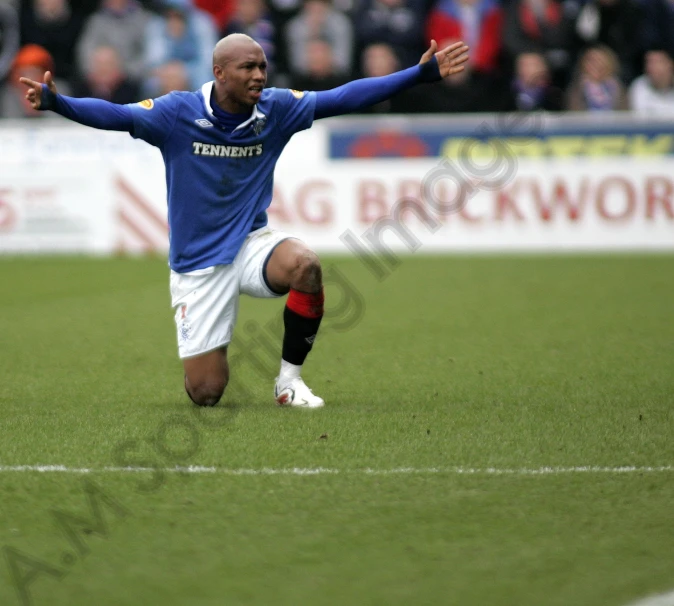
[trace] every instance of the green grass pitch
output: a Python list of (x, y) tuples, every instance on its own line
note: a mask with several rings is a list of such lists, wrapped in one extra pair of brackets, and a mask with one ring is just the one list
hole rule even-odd
[[(279, 410), (271, 400), (279, 345), (276, 337), (283, 302), (243, 299), (232, 357), (233, 386), (220, 406), (205, 411), (191, 407), (183, 391), (164, 259), (4, 259), (0, 261), (0, 548), (0, 605), (267, 605), (618, 605), (674, 589), (674, 255), (566, 256), (407, 257), (379, 281), (356, 260), (325, 258), (329, 316), (304, 371), (307, 383), (328, 402), (321, 411)], [(61, 465), (70, 471), (19, 471), (15, 467)], [(196, 473), (164, 471), (175, 466), (217, 468)], [(127, 466), (151, 471), (114, 471)], [(546, 473), (507, 472), (548, 469)]]

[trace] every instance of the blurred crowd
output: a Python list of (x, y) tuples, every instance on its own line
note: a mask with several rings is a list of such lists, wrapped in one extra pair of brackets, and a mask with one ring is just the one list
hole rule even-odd
[(306, 90), (325, 90), (359, 77), (382, 76), (416, 64), (432, 38), (442, 47), (460, 39), (471, 47), (470, 60), (464, 73), (441, 82), (414, 87), (371, 109), (373, 113), (441, 113), (530, 110), (579, 111), (630, 110), (650, 115), (674, 113), (674, 0), (142, 0), (0, 0), (0, 118), (47, 117), (53, 114), (33, 112), (24, 100), (25, 88), (17, 82), (20, 75), (40, 81), (45, 70), (52, 70), (61, 93), (127, 103), (177, 90), (194, 90), (211, 78), (212, 47), (221, 36), (236, 32), (247, 33), (261, 44), (269, 61), (269, 85)]

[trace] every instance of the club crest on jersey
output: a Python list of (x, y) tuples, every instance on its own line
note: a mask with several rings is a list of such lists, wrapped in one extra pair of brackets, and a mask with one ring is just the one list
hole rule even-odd
[(206, 128), (213, 127), (213, 122), (212, 124), (209, 120), (201, 118), (203, 119), (196, 119), (195, 122), (199, 127)]
[(304, 96), (304, 92), (303, 91), (299, 91), (294, 89), (290, 89), (290, 91), (292, 94), (296, 99), (300, 99)]
[(154, 106), (154, 101), (151, 99), (147, 99), (137, 103), (143, 108), (149, 110), (153, 108)]
[(253, 130), (255, 134), (256, 135), (260, 135), (261, 132), (265, 126), (267, 121), (265, 117), (263, 117), (254, 121), (253, 126)]

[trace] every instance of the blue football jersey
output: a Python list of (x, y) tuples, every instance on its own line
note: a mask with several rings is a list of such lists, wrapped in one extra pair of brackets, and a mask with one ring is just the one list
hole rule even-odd
[(183, 273), (216, 265), (232, 263), (248, 233), (267, 224), (267, 209), (272, 201), (274, 168), (281, 152), (293, 134), (310, 127), (313, 123), (316, 100), (315, 93), (272, 88), (265, 89), (250, 118), (228, 133), (214, 115), (210, 103), (213, 81), (194, 92), (174, 92), (159, 98), (130, 105), (133, 117), (132, 135), (160, 148), (166, 169), (170, 247), (169, 264), (174, 271)]

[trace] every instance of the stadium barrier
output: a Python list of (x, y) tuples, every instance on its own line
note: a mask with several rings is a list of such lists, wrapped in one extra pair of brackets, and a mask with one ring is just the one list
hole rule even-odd
[[(414, 251), (533, 251), (674, 249), (674, 123), (639, 119), (626, 114), (548, 116), (533, 114), (526, 116), (479, 116), (443, 118), (368, 117), (322, 121), (292, 139), (277, 166), (270, 223), (302, 238), (317, 250), (361, 254), (371, 250)], [(164, 169), (159, 151), (122, 133), (101, 132), (57, 120), (45, 122), (0, 122), (0, 253), (82, 252), (99, 254), (166, 251), (168, 245)]]

